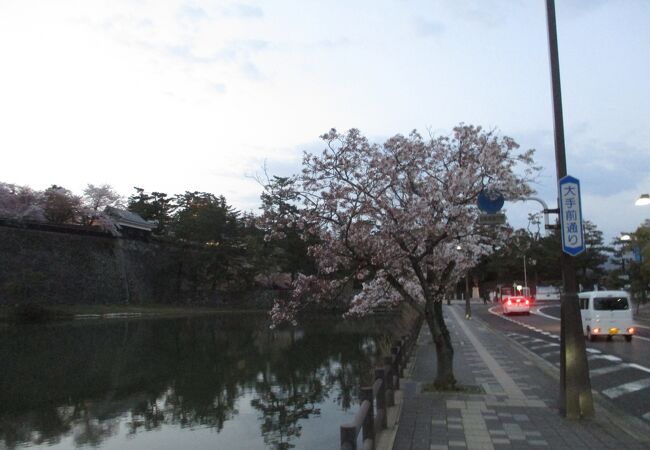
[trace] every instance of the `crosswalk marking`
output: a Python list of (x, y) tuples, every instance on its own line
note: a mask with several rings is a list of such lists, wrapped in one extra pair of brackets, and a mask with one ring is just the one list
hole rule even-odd
[(629, 365), (625, 363), (616, 365), (610, 366), (608, 366), (596, 369), (590, 370), (590, 374), (591, 376), (595, 376), (602, 375), (614, 372), (629, 367)]
[[(650, 367), (643, 366), (638, 364), (623, 362), (622, 358), (610, 354), (604, 353), (597, 349), (586, 347), (587, 357), (588, 361), (601, 360), (613, 362), (613, 364), (595, 369), (589, 371), (591, 377), (595, 377), (614, 373), (627, 368), (639, 370), (643, 372), (650, 373)], [(506, 336), (524, 345), (531, 351), (535, 352), (541, 357), (548, 360), (549, 358), (560, 354), (559, 344), (549, 342), (549, 340), (539, 339), (529, 335), (511, 331), (505, 333)], [(611, 399), (615, 399), (627, 394), (650, 388), (650, 378), (645, 378), (626, 383), (606, 389), (601, 391), (602, 394)], [(491, 313), (525, 328), (536, 332), (545, 337), (559, 341), (561, 337), (549, 332), (496, 313), (490, 309)], [(640, 416), (646, 421), (650, 422), (650, 411)], [(560, 368), (561, 363), (550, 361), (555, 366)], [(635, 336), (637, 338), (650, 341), (650, 338)], [(547, 351), (542, 350), (556, 346), (555, 350)], [(538, 353), (541, 349), (543, 353)], [(612, 379), (616, 378), (615, 374)]]
[(588, 355), (587, 359), (589, 360), (602, 359), (615, 362), (619, 362), (623, 360), (622, 359), (618, 357), (612, 355), (604, 354), (590, 354), (592, 355)]
[(634, 392), (650, 387), (650, 378), (646, 378), (637, 381), (623, 384), (612, 388), (606, 389), (602, 391), (603, 395), (604, 395), (610, 398), (615, 398), (625, 394)]
[(650, 373), (650, 368), (638, 364), (632, 363), (630, 363), (629, 366), (630, 367), (646, 372)]
[(548, 343), (548, 342), (543, 345), (532, 346), (530, 349), (533, 350), (537, 350), (550, 347), (557, 347), (561, 345), (557, 343)]

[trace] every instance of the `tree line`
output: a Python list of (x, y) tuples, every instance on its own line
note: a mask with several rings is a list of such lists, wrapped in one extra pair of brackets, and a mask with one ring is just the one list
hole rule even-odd
[[(91, 226), (107, 232), (117, 233), (114, 218), (106, 211), (107, 207), (119, 208), (136, 213), (153, 225), (151, 240), (181, 247), (187, 251), (179, 252), (179, 271), (183, 271), (194, 286), (209, 285), (207, 289), (212, 292), (219, 290), (243, 290), (254, 286), (256, 276), (267, 274), (261, 281), (268, 286), (288, 287), (292, 281), (285, 278), (281, 283), (277, 278), (278, 273), (293, 274), (298, 272), (309, 273), (313, 264), (307, 253), (307, 244), (300, 239), (296, 233), (289, 233), (286, 240), (276, 241), (265, 239), (265, 231), (260, 227), (256, 216), (249, 212), (243, 213), (229, 204), (224, 196), (196, 191), (173, 195), (136, 187), (129, 197), (120, 196), (110, 185), (88, 185), (80, 196), (61, 186), (53, 185), (42, 191), (19, 185), (0, 182), (0, 218), (63, 225)], [(274, 202), (276, 196), (263, 194), (262, 203)], [(282, 178), (275, 177), (268, 181), (270, 185), (282, 184)]]

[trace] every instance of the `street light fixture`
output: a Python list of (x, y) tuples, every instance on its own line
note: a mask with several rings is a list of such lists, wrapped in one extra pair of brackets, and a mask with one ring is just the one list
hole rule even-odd
[(635, 201), (635, 205), (638, 206), (643, 206), (650, 205), (650, 194), (645, 193), (647, 194), (643, 194)]

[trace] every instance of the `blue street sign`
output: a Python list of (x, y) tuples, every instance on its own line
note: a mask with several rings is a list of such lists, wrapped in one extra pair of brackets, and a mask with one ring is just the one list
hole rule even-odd
[(568, 175), (559, 180), (559, 195), (560, 217), (562, 240), (562, 247), (564, 252), (570, 255), (575, 256), (579, 254), (585, 250), (580, 194), (580, 185), (578, 179)]
[(488, 191), (483, 190), (478, 194), (477, 204), (480, 210), (488, 214), (496, 214), (503, 207), (504, 203), (504, 197), (500, 192), (492, 190)]

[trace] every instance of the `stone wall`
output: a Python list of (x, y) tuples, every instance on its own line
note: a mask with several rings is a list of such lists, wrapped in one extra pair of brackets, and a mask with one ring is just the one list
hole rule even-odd
[(162, 242), (116, 238), (96, 232), (71, 232), (60, 230), (0, 225), (0, 305), (7, 305), (31, 302), (53, 304), (158, 304), (220, 303), (220, 294), (200, 276), (208, 269), (199, 266), (198, 250)]

